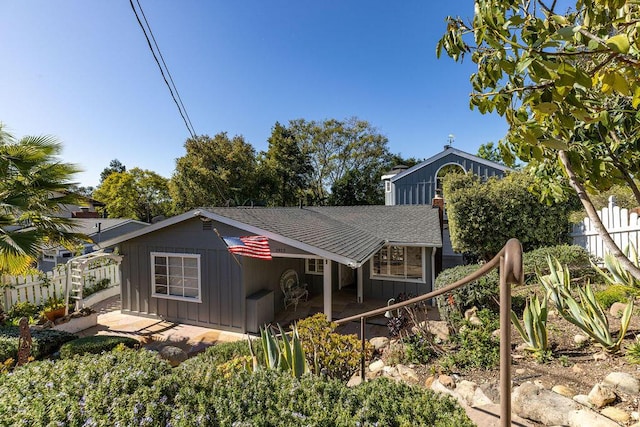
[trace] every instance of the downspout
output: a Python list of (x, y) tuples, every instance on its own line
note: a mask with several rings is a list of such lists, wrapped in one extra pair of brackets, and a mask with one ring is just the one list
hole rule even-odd
[[(435, 263), (437, 247), (433, 247), (432, 249), (431, 260), (431, 287), (430, 292), (434, 290), (435, 286)], [(433, 303), (436, 300), (432, 300), (432, 305)]]

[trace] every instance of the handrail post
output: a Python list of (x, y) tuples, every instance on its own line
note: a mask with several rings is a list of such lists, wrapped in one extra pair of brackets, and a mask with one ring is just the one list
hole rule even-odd
[(365, 380), (365, 344), (366, 340), (365, 333), (365, 318), (363, 315), (360, 319), (361, 339), (361, 371), (360, 369), (361, 381), (364, 382)]
[(511, 300), (511, 292), (510, 285), (507, 281), (504, 257), (501, 257), (499, 273), (500, 281), (499, 285), (500, 287), (500, 410), (501, 408), (500, 418), (502, 427), (507, 427), (511, 426), (511, 333), (510, 322)]

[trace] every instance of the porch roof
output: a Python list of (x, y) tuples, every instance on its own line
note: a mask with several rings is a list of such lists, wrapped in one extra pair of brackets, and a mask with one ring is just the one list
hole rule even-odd
[(105, 247), (114, 245), (197, 216), (204, 217), (241, 229), (253, 234), (264, 235), (271, 239), (322, 257), (356, 268), (361, 265), (384, 245), (389, 243), (407, 245), (434, 247), (442, 247), (438, 210), (429, 206), (408, 205), (400, 206), (378, 206), (277, 208), (225, 208), (221, 207), (201, 208), (160, 222), (121, 237), (104, 242), (101, 246)]

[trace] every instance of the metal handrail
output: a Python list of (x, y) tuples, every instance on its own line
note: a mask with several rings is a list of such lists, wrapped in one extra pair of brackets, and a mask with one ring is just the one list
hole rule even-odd
[(522, 246), (516, 238), (509, 240), (496, 256), (476, 271), (468, 276), (445, 287), (411, 299), (356, 315), (340, 319), (336, 323), (340, 325), (360, 319), (361, 337), (361, 380), (365, 380), (365, 319), (382, 314), (389, 310), (396, 310), (415, 303), (428, 300), (463, 286), (487, 274), (495, 268), (499, 268), (500, 286), (500, 390), (501, 426), (506, 427), (511, 425), (511, 321), (510, 317), (511, 307), (511, 284), (523, 284), (524, 280), (522, 257)]

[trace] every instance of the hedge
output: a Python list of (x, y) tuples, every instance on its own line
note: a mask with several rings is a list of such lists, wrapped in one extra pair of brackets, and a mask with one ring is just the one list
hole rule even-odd
[[(31, 356), (38, 359), (48, 356), (56, 352), (64, 343), (79, 338), (75, 335), (67, 332), (50, 329), (39, 330), (31, 328), (32, 345)], [(18, 344), (20, 334), (18, 326), (4, 326), (0, 328), (0, 363), (10, 358), (17, 360)]]
[(125, 345), (126, 347), (133, 348), (139, 346), (139, 341), (131, 337), (102, 335), (97, 335), (80, 338), (63, 344), (60, 348), (60, 357), (64, 359), (73, 357), (74, 355), (93, 354), (99, 354), (105, 351), (109, 351), (121, 344)]

